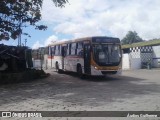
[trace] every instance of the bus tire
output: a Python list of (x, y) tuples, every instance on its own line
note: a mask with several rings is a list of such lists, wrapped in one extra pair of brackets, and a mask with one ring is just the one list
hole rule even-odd
[(60, 69), (59, 68), (58, 62), (56, 62), (56, 70), (58, 73), (62, 73), (63, 71)]
[(81, 65), (78, 65), (77, 68), (77, 72), (78, 76), (82, 79), (84, 78), (84, 76), (82, 72), (82, 68)]
[(56, 63), (56, 70), (58, 73), (59, 70), (59, 66), (57, 61)]

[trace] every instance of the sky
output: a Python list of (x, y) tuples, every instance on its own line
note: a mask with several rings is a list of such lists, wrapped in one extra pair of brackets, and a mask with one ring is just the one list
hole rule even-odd
[[(24, 30), (24, 31), (29, 33), (32, 37), (27, 39), (27, 46), (36, 49), (36, 48), (46, 46), (51, 43), (55, 41), (71, 39), (84, 37), (91, 36), (102, 36), (117, 37), (121, 39), (126, 35), (128, 31), (136, 31), (141, 38), (145, 40), (148, 40), (156, 38), (160, 38), (160, 9), (159, 4), (160, 6), (160, 0), (67, 0), (69, 1), (64, 8), (55, 7), (52, 0), (44, 0), (42, 9), (41, 14), (42, 12), (42, 18), (41, 23), (47, 25), (48, 29), (45, 31), (38, 31), (31, 27)], [(1, 41), (0, 43), (11, 45), (17, 45), (18, 41), (16, 40), (11, 40), (9, 41)], [(22, 37), (22, 43), (24, 44), (25, 37)]]

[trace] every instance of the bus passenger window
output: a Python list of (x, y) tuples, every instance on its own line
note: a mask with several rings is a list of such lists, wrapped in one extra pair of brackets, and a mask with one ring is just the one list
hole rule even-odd
[(51, 47), (49, 45), (48, 50), (48, 55), (51, 55)]
[(77, 49), (78, 48), (79, 49), (83, 48), (83, 44), (84, 43), (80, 42), (79, 41)]
[(83, 43), (82, 42), (78, 42), (77, 50), (77, 54), (78, 56), (82, 56), (83, 58)]
[(55, 55), (59, 55), (60, 53), (60, 45), (56, 45), (55, 48)]
[(83, 49), (77, 49), (77, 55), (83, 57), (84, 51), (83, 53)]
[(76, 43), (72, 43), (71, 46), (71, 55), (75, 55), (76, 54), (75, 50), (76, 52)]
[(67, 46), (63, 46), (62, 49), (62, 55), (64, 58), (67, 54)]
[(53, 47), (55, 46), (51, 47), (51, 52), (52, 56), (55, 55), (55, 47)]
[(70, 55), (71, 51), (70, 53), (71, 48), (71, 44), (67, 44), (67, 55)]
[(58, 51), (59, 51), (58, 55), (61, 55), (61, 45), (58, 46)]

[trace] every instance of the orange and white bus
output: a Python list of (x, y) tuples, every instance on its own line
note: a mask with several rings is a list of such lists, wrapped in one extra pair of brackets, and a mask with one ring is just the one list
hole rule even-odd
[(120, 40), (118, 38), (97, 36), (98, 37), (88, 37), (65, 41), (59, 41), (52, 44), (47, 47), (49, 47), (48, 64), (51, 68), (55, 68), (58, 72), (63, 71), (70, 71), (77, 72), (79, 76), (86, 75), (102, 75), (113, 74), (117, 74), (121, 73), (122, 67), (122, 57)]

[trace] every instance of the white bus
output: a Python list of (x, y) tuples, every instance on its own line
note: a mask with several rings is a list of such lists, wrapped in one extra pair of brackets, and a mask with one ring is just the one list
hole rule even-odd
[(101, 37), (91, 37), (81, 38), (73, 40), (55, 42), (55, 43), (48, 46), (49, 51), (48, 58), (48, 64), (51, 68), (55, 68), (58, 72), (65, 71), (70, 71), (77, 72), (79, 76), (88, 75), (97, 75), (116, 74), (121, 73), (122, 67), (122, 57), (120, 40), (117, 38), (108, 37), (104, 37), (100, 36)]

